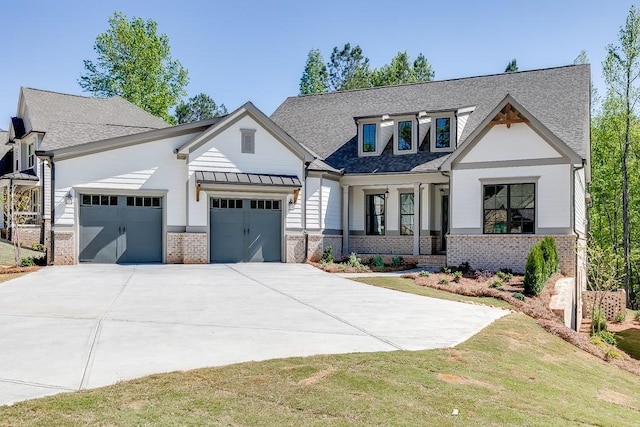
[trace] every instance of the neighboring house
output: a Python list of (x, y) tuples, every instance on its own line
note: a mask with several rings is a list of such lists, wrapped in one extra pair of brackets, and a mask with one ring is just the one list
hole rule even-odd
[(9, 134), (15, 167), (1, 179), (32, 186), (43, 195), (41, 204), (33, 203), (43, 220), (39, 228), (55, 264), (83, 262), (204, 262), (273, 261), (299, 262), (319, 258), (324, 248), (331, 245), (338, 258), (349, 253), (395, 255), (433, 266), (469, 262), (473, 268), (523, 270), (529, 247), (546, 235), (554, 236), (559, 247), (562, 271), (585, 284), (586, 188), (589, 181), (589, 120), (590, 72), (588, 64), (548, 69), (288, 98), (269, 118), (250, 103), (223, 117), (171, 127), (120, 98), (94, 99), (23, 88)]

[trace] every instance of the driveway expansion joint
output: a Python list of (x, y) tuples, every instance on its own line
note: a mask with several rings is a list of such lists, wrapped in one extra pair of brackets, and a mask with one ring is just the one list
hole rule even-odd
[(224, 265), (246, 278), (270, 290), (297, 302), (332, 318), (371, 337), (393, 347), (398, 350), (406, 350), (406, 349), (395, 343), (382, 337), (376, 335), (365, 329), (321, 308), (308, 303), (264, 283), (252, 277), (247, 275), (228, 264)]

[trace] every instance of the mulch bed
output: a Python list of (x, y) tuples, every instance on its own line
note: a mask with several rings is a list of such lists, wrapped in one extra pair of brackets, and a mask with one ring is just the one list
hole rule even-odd
[[(556, 273), (548, 280), (539, 297), (526, 297), (525, 302), (511, 296), (513, 292), (523, 293), (522, 276), (515, 276), (509, 283), (504, 285), (504, 291), (488, 287), (492, 278), (482, 277), (462, 277), (459, 284), (452, 281), (452, 274), (438, 273), (432, 273), (427, 278), (415, 273), (402, 276), (414, 280), (416, 284), (462, 295), (476, 297), (491, 297), (503, 300), (511, 304), (514, 310), (525, 314), (533, 318), (546, 331), (599, 358), (639, 376), (640, 376), (640, 365), (620, 349), (615, 349), (622, 354), (624, 358), (610, 358), (607, 352), (590, 342), (588, 337), (565, 326), (562, 322), (549, 308), (549, 303), (554, 291), (556, 281), (564, 276)], [(439, 281), (444, 278), (449, 280), (450, 284), (440, 284)]]
[(14, 267), (10, 267), (0, 268), (0, 274), (11, 274), (27, 272), (31, 272), (39, 270), (39, 269), (43, 267), (38, 266), (20, 267), (12, 266)]
[(380, 268), (369, 265), (364, 265), (364, 269), (360, 268), (350, 267), (344, 264), (338, 263), (323, 264), (321, 263), (308, 261), (308, 263), (313, 266), (326, 272), (333, 273), (358, 273), (381, 272), (393, 272), (410, 270), (416, 268), (416, 264), (403, 264), (399, 267), (387, 266)]

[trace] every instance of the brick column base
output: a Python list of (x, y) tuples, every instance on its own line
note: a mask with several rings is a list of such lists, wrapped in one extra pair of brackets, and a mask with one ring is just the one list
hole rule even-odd
[(171, 232), (167, 234), (167, 263), (174, 264), (178, 263), (191, 264), (205, 264), (208, 262), (207, 243), (207, 233), (175, 233)]

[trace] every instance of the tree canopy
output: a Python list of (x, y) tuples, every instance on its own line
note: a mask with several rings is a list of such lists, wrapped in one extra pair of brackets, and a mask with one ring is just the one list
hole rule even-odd
[(189, 80), (187, 70), (176, 60), (172, 59), (168, 35), (158, 34), (157, 23), (150, 19), (145, 21), (141, 18), (135, 17), (130, 20), (122, 13), (116, 11), (109, 19), (109, 27), (107, 31), (97, 36), (94, 46), (97, 57), (96, 61), (84, 60), (85, 73), (79, 78), (79, 85), (86, 91), (100, 97), (119, 95), (152, 114), (170, 122), (175, 121), (168, 110), (176, 106), (182, 97), (186, 95), (186, 86)]
[(204, 93), (199, 94), (190, 98), (186, 102), (182, 100), (175, 110), (175, 118), (178, 124), (208, 119), (210, 118), (222, 116), (227, 114), (227, 110), (224, 104), (217, 105), (215, 101), (208, 95)]
[(504, 72), (506, 73), (517, 72), (518, 70), (517, 62), (515, 58), (511, 60), (507, 65)]
[(412, 63), (407, 52), (398, 52), (392, 59), (390, 63), (377, 69), (372, 69), (369, 64), (369, 60), (364, 54), (362, 48), (358, 45), (352, 47), (350, 43), (346, 43), (342, 48), (334, 47), (329, 61), (325, 64), (321, 53), (317, 48), (309, 51), (305, 68), (300, 81), (300, 94), (321, 93), (381, 86), (430, 81), (434, 78), (434, 72), (430, 64), (421, 52)]

